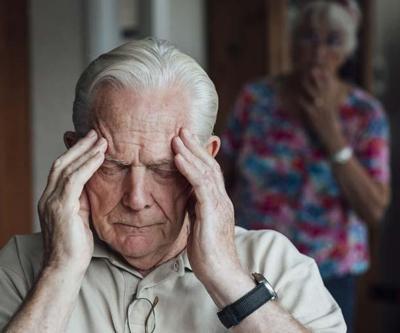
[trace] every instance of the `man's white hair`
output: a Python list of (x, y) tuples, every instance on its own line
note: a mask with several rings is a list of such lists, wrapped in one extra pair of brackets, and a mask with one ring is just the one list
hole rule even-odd
[(189, 97), (191, 105), (190, 110), (183, 110), (187, 115), (191, 130), (203, 143), (211, 136), (216, 119), (218, 107), (218, 96), (214, 85), (206, 73), (194, 59), (178, 50), (177, 48), (167, 41), (154, 38), (146, 38), (146, 39), (129, 42), (102, 55), (92, 62), (83, 73), (77, 83), (73, 108), (73, 122), (77, 133), (82, 136), (90, 130), (92, 122), (90, 111), (92, 102), (98, 87), (103, 83), (108, 83), (115, 87), (132, 89), (138, 92), (150, 89), (178, 88)]
[(315, 0), (309, 2), (300, 9), (294, 22), (293, 31), (295, 38), (301, 26), (305, 23), (318, 26), (322, 18), (330, 28), (345, 32), (344, 33), (345, 37), (344, 50), (347, 56), (348, 55), (352, 54), (355, 50), (357, 46), (357, 34), (361, 18), (361, 11), (356, 1), (346, 1), (347, 4), (342, 4), (337, 1), (321, 0)]

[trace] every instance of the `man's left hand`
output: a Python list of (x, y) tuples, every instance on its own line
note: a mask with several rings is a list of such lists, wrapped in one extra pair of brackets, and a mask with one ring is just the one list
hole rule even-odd
[(179, 136), (175, 137), (173, 141), (173, 147), (175, 154), (175, 162), (178, 169), (192, 186), (194, 195), (189, 206), (189, 215), (191, 223), (191, 231), (187, 247), (188, 256), (193, 270), (196, 275), (204, 284), (217, 283), (233, 273), (237, 275), (241, 272), (247, 276), (240, 264), (235, 245), (234, 214), (233, 205), (226, 192), (222, 173), (219, 165), (210, 153), (202, 146), (194, 135), (190, 134), (188, 130), (182, 129)]

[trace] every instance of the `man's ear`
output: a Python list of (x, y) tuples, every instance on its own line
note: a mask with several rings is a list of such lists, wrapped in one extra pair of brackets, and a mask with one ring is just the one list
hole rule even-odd
[(211, 136), (208, 141), (206, 147), (207, 150), (210, 155), (215, 158), (220, 149), (221, 143), (221, 141), (219, 137), (217, 136)]
[(70, 131), (68, 131), (64, 133), (64, 138), (63, 136), (65, 146), (69, 149), (78, 141), (78, 138), (76, 132)]

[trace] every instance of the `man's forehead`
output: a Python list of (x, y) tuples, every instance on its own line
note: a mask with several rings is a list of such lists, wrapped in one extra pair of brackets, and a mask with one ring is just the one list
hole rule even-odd
[(173, 159), (173, 154), (171, 146), (171, 139), (178, 134), (179, 129), (170, 131), (163, 131), (159, 130), (150, 131), (146, 129), (136, 129), (121, 131), (115, 131), (106, 129), (100, 129), (101, 135), (107, 139), (108, 147), (106, 156), (108, 160), (118, 161), (122, 164), (130, 164), (133, 160), (140, 161), (147, 164), (157, 164)]
[(108, 158), (124, 162), (129, 162), (133, 160), (148, 161), (155, 161), (173, 159), (173, 154), (171, 148), (171, 139), (178, 134), (181, 127), (186, 127), (186, 116), (189, 103), (184, 93), (171, 89), (154, 89), (137, 92), (131, 89), (118, 89), (107, 85), (100, 88), (96, 95), (93, 105), (94, 120), (94, 126), (108, 142)]
[[(170, 123), (183, 120), (189, 108), (189, 100), (187, 95), (181, 90), (174, 88), (159, 88), (136, 90), (128, 88), (118, 88), (105, 84), (100, 87), (96, 92), (92, 110), (95, 118), (103, 119), (111, 123), (116, 123), (121, 126), (128, 121), (140, 124), (144, 126), (153, 126), (162, 123)], [(120, 125), (119, 120), (123, 121)]]
[(138, 93), (131, 89), (118, 89), (107, 86), (103, 86), (96, 94), (92, 109), (94, 121), (101, 122), (103, 126), (108, 128), (117, 132), (127, 132), (131, 131), (142, 132), (150, 131), (163, 132), (169, 132), (174, 131), (176, 127), (183, 126), (185, 121), (188, 105), (188, 100), (183, 94), (179, 94), (173, 90), (167, 89), (148, 90)]
[(127, 110), (127, 112), (122, 112), (122, 114), (118, 114), (118, 111), (112, 112), (107, 116), (102, 116), (98, 117), (97, 122), (118, 136), (145, 136), (149, 135), (154, 136), (154, 140), (159, 140), (178, 132), (180, 127), (185, 125), (184, 119), (178, 115), (175, 118), (174, 114), (150, 110), (147, 112), (143, 110)]

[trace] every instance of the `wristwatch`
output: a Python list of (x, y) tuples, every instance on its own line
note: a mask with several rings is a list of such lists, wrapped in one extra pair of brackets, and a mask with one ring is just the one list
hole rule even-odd
[(262, 274), (258, 273), (251, 273), (257, 286), (249, 292), (233, 303), (227, 306), (217, 313), (218, 317), (224, 326), (228, 329), (233, 326), (237, 325), (245, 318), (255, 311), (260, 307), (269, 301), (274, 300), (278, 297), (276, 292), (267, 280)]
[(350, 146), (346, 146), (335, 153), (331, 156), (331, 161), (338, 164), (344, 164), (350, 160), (353, 155), (353, 150)]

